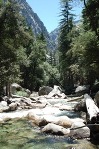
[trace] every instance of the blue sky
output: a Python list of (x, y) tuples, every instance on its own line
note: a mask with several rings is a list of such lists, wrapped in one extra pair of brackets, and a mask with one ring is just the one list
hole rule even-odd
[[(60, 11), (61, 13), (60, 8), (60, 0), (26, 0), (31, 7), (36, 14), (37, 12), (37, 14), (41, 20), (44, 24), (48, 31), (49, 32), (53, 31), (59, 24), (60, 19), (59, 17)], [(81, 6), (77, 6), (79, 7), (75, 7), (75, 13), (79, 15), (81, 11)]]

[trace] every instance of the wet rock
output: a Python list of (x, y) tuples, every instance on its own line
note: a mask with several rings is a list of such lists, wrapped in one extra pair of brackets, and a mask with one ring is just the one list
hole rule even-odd
[(31, 100), (36, 102), (36, 100), (37, 102), (39, 97), (38, 92), (32, 92), (32, 93), (29, 97)]
[(37, 115), (32, 112), (30, 112), (27, 116), (30, 121), (31, 119), (32, 125), (43, 126), (47, 125), (48, 123), (44, 118)]
[(33, 108), (37, 108), (42, 109), (46, 107), (46, 103), (35, 103), (31, 105), (32, 107)]
[(12, 111), (18, 110), (17, 109), (18, 107), (17, 103), (11, 103), (9, 106), (9, 110)]
[(37, 104), (39, 102), (43, 104), (50, 105), (51, 105), (47, 99), (43, 96), (40, 96), (37, 101)]
[(84, 123), (80, 122), (76, 122), (74, 123), (73, 123), (71, 128), (70, 135), (71, 136), (75, 139), (89, 138), (90, 136), (90, 130), (87, 126), (86, 127)]
[(85, 99), (82, 99), (81, 101), (77, 103), (74, 107), (74, 111), (80, 111), (87, 112)]
[(30, 94), (30, 98), (38, 97), (38, 92), (32, 92), (32, 94)]
[(4, 120), (0, 118), (0, 124), (4, 122)]
[(78, 122), (84, 123), (85, 121), (81, 118), (75, 118), (70, 120), (74, 123), (71, 124)]
[(67, 146), (69, 147), (66, 146), (66, 149), (97, 149), (99, 147), (97, 147), (89, 141), (86, 140), (88, 139), (80, 139), (82, 140), (78, 140), (77, 143), (75, 143), (71, 145)]
[(72, 110), (74, 109), (70, 106), (66, 105), (62, 105), (58, 108), (61, 110), (73, 111)]
[(80, 112), (80, 116), (86, 123), (87, 117), (87, 113), (82, 111)]
[(42, 130), (42, 132), (49, 133), (57, 135), (68, 135), (70, 132), (70, 130), (58, 125), (51, 123), (47, 124)]
[(70, 128), (71, 127), (73, 122), (72, 121), (69, 117), (65, 116), (61, 116), (59, 117), (58, 118), (58, 119), (55, 123), (58, 125), (63, 126), (65, 128)]
[(0, 104), (0, 114), (1, 112), (5, 112), (9, 111), (9, 106), (7, 106), (7, 102), (5, 101), (1, 101)]

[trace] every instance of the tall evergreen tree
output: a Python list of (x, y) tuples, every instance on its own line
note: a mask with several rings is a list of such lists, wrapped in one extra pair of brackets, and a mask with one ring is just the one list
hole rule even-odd
[(95, 31), (95, 32), (98, 37), (98, 41), (99, 39), (99, 0), (88, 0), (86, 1), (84, 0), (85, 9), (83, 9), (83, 15), (85, 28), (86, 30), (91, 29), (93, 30), (91, 31)]
[[(91, 87), (95, 81), (95, 80), (99, 80), (99, 60), (99, 32), (98, 34), (99, 26), (98, 22), (99, 14), (98, 12), (99, 8), (99, 4), (98, 6), (99, 1), (95, 0), (97, 1), (91, 0), (86, 0), (88, 1), (83, 0), (84, 4), (83, 15), (83, 25), (80, 34), (75, 38), (74, 39), (71, 45), (72, 57), (74, 59), (74, 63), (79, 69), (79, 79), (81, 84), (85, 83), (90, 84)], [(93, 6), (93, 10), (92, 8)]]
[(72, 75), (69, 68), (70, 64), (70, 58), (66, 55), (69, 49), (70, 49), (70, 45), (71, 41), (72, 41), (70, 36), (69, 35), (70, 31), (71, 32), (73, 25), (73, 15), (71, 13), (71, 8), (72, 10), (71, 4), (71, 0), (62, 0), (61, 3), (61, 9), (62, 7), (61, 13), (62, 17), (63, 17), (60, 22), (60, 30), (59, 43), (60, 59), (60, 74), (61, 78), (60, 78), (63, 85), (66, 91), (67, 90), (68, 90), (70, 86), (70, 83), (72, 87)]
[(86, 51), (85, 53), (87, 69), (87, 74), (89, 79), (88, 79), (90, 84), (92, 85), (95, 81), (96, 79), (99, 80), (99, 70), (98, 72), (99, 68), (99, 0), (88, 0), (86, 1), (84, 0), (84, 4), (85, 8), (83, 10), (83, 22), (85, 31), (88, 31), (89, 38), (87, 38), (87, 42), (85, 51)]
[(24, 50), (21, 51), (22, 54), (23, 55), (18, 55), (20, 54), (19, 53), (22, 48), (19, 47), (21, 46), (27, 42), (29, 38), (30, 38), (28, 33), (26, 33), (23, 23), (23, 19), (22, 18), (19, 14), (19, 10), (16, 4), (17, 3), (14, 3), (10, 0), (9, 2), (5, 3), (1, 9), (0, 14), (0, 63), (1, 61), (0, 66), (1, 71), (0, 76), (0, 86), (2, 89), (2, 86), (6, 85), (7, 87), (5, 88), (9, 88), (9, 91), (7, 91), (7, 94), (10, 94), (10, 83), (14, 81), (19, 79), (20, 71), (20, 62), (22, 62), (22, 56), (26, 56), (24, 54)]

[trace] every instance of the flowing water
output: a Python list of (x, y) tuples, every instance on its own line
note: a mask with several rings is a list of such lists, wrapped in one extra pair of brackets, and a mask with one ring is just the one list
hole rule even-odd
[(2, 125), (1, 123), (0, 126), (0, 149), (41, 149), (39, 148), (44, 149), (98, 149), (98, 146), (93, 145), (89, 142), (85, 140), (81, 141), (73, 140), (69, 138), (62, 137), (49, 135), (42, 134), (40, 131), (36, 126), (34, 129), (26, 119), (21, 119), (19, 120), (15, 119), (10, 121), (9, 121)]
[[(81, 140), (72, 140), (71, 138), (67, 137), (59, 136), (55, 136), (47, 134), (41, 133), (41, 131), (39, 127), (32, 127), (31, 123), (26, 119), (12, 119), (14, 120), (10, 120), (2, 124), (0, 124), (0, 149), (41, 149), (39, 148), (44, 149), (99, 149), (99, 145), (95, 145), (85, 139)], [(66, 115), (70, 117), (70, 118), (74, 117), (78, 117), (78, 114), (71, 111), (65, 112), (67, 111), (61, 111), (61, 113), (59, 113), (55, 116)]]

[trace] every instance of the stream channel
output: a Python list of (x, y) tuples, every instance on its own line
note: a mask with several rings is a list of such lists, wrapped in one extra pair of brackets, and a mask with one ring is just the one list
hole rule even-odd
[[(39, 127), (34, 127), (32, 126), (30, 121), (24, 118), (19, 118), (21, 119), (14, 118), (16, 119), (9, 120), (2, 124), (0, 124), (0, 149), (99, 149), (99, 145), (96, 145), (85, 139), (78, 140), (74, 140), (68, 137), (51, 135), (52, 134), (47, 134), (41, 133), (41, 131)], [(71, 118), (78, 117), (79, 117), (79, 114), (72, 111), (61, 111), (61, 112), (56, 114), (56, 116), (62, 115), (66, 115)], [(52, 104), (56, 104), (51, 101), (50, 102)], [(69, 103), (67, 104), (71, 105), (71, 103)], [(62, 102), (62, 100), (57, 100), (60, 101)], [(60, 103), (58, 102), (56, 101), (56, 103)]]

